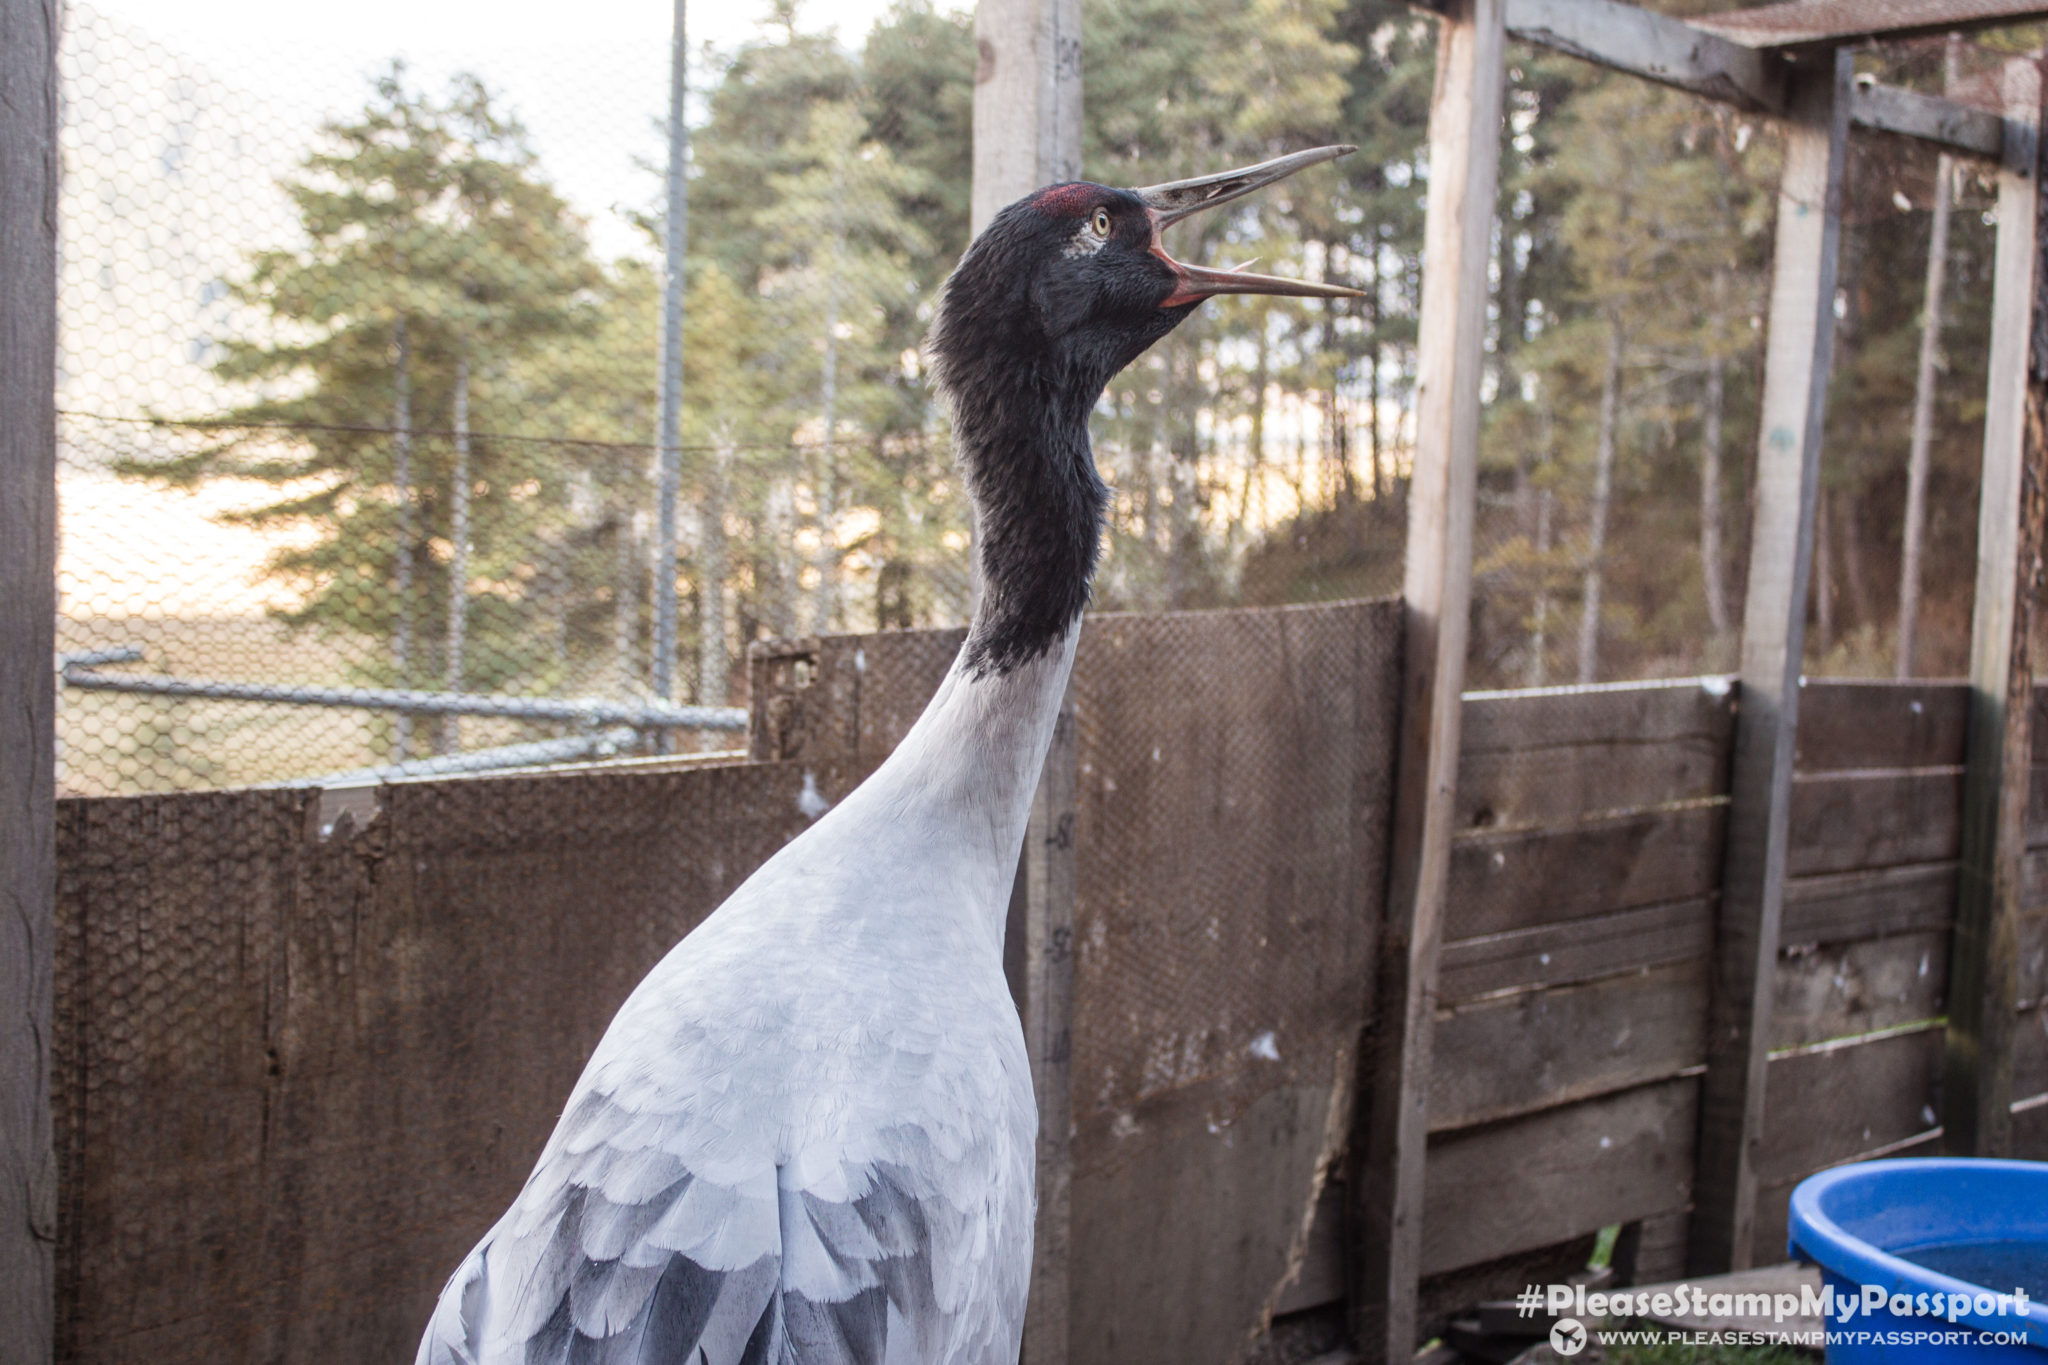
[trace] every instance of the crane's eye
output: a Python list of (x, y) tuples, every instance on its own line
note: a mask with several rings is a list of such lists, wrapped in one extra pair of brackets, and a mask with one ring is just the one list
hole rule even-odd
[(1110, 234), (1112, 225), (1110, 216), (1106, 208), (1098, 208), (1093, 215), (1092, 226), (1095, 233), (1100, 237), (1107, 238)]

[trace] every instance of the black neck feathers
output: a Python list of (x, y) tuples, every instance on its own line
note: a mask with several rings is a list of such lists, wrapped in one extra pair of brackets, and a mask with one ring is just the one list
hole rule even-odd
[[(1192, 309), (1159, 307), (1167, 288), (1142, 280), (1139, 298), (1110, 297), (1081, 271), (1100, 263), (1077, 259), (1071, 243), (1086, 220), (1041, 209), (1050, 191), (1005, 209), (970, 247), (943, 290), (929, 345), (935, 375), (949, 402), (956, 453), (975, 507), (982, 598), (968, 638), (966, 665), (975, 676), (1005, 673), (1046, 653), (1063, 638), (1087, 603), (1109, 492), (1096, 470), (1088, 429), (1089, 414), (1109, 380)], [(1123, 198), (1125, 193), (1086, 185), (1085, 189)]]

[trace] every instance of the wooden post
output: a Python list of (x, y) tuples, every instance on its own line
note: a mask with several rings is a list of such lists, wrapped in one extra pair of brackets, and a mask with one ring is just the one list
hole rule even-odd
[(1065, 1365), (1069, 1355), (1069, 1305), (1071, 1072), (1074, 951), (1073, 934), (1077, 871), (1075, 846), (1077, 737), (1071, 687), (1060, 714), (1035, 798), (1011, 903), (1005, 943), (1005, 966), (1023, 1022), (1039, 1115), (1036, 1161), (1038, 1200), (1030, 1294), (1021, 1365)]
[(1354, 1324), (1363, 1360), (1407, 1362), (1417, 1343), (1422, 1207), (1433, 1012), (1448, 871), (1466, 656), (1484, 341), (1504, 76), (1504, 0), (1451, 0), (1443, 12), (1429, 127), (1429, 183), (1418, 360), (1418, 422), (1404, 582), (1404, 666), (1400, 744), (1375, 1045), (1364, 1058), (1361, 1128), (1354, 1149)]
[(1814, 514), (1833, 335), (1841, 203), (1853, 66), (1842, 49), (1795, 73), (1787, 111), (1787, 139), (1779, 200), (1737, 720), (1700, 1125), (1689, 1262), (1694, 1275), (1746, 1268), (1751, 1265), (1768, 1046), (1784, 882), (1797, 711), (1814, 535)]
[(0, 1363), (42, 1365), (52, 1358), (56, 1186), (50, 1110), (54, 873), (54, 754), (56, 225), (59, 181), (57, 44), (60, 12), (56, 0), (0, 0)]
[(977, 62), (972, 119), (971, 232), (978, 234), (999, 209), (1044, 185), (1080, 178), (1081, 58), (1080, 0), (979, 0), (975, 15)]
[(2018, 917), (2031, 753), (2032, 672), (2028, 646), (2034, 598), (2041, 584), (2043, 519), (2048, 512), (2048, 345), (2033, 330), (2045, 307), (2038, 294), (2048, 275), (2038, 267), (2040, 198), (2037, 173), (2042, 79), (2034, 61), (2014, 60), (2004, 68), (2005, 155), (2000, 171), (1991, 350), (1980, 499), (1978, 563), (1971, 657), (1971, 703), (1957, 913), (1953, 936), (1942, 1097), (1944, 1145), (1953, 1154), (2003, 1157), (2010, 1149)]

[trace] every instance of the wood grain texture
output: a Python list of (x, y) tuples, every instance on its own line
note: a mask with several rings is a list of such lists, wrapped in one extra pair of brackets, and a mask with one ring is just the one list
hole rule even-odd
[(1787, 881), (1780, 937), (1783, 945), (1830, 943), (1917, 931), (1944, 930), (1953, 922), (1957, 866), (1952, 862), (1936, 862), (1797, 878)]
[(2016, 1102), (2025, 1101), (2048, 1093), (2048, 1006), (2034, 1005), (2019, 1011), (2016, 1017), (2012, 1090)]
[(1770, 1045), (1776, 1051), (1930, 1020), (1943, 1013), (1947, 978), (1948, 934), (1935, 930), (1843, 943), (1804, 946), (1788, 949), (1781, 958), (1776, 975), (1776, 1001)]
[(1956, 859), (1960, 848), (1963, 769), (1956, 767), (1902, 770), (1846, 771), (1796, 777), (1792, 783), (1787, 875), (1798, 877)]
[(1080, 641), (1073, 692), (1079, 731), (1074, 1061), (1073, 1340), (1077, 1360), (1165, 1365), (1229, 1365), (1306, 1251), (1312, 1205), (1344, 1145), (1385, 888), (1401, 619), (1398, 602), (1384, 601), (1268, 610), (1090, 617)]
[(517, 1192), (597, 1039), (628, 992), (669, 947), (807, 821), (798, 809), (801, 768), (773, 763), (647, 774), (479, 779), (386, 787), (377, 821), (322, 841), (310, 829), (316, 794), (270, 791), (65, 801), (59, 811), (58, 1127), (63, 1179), (60, 1358), (80, 1362), (362, 1361), (408, 1359), (444, 1278)]
[(1726, 807), (1716, 803), (1666, 810), (1629, 813), (1590, 820), (1563, 828), (1500, 833), (1476, 832), (1459, 836), (1452, 845), (1445, 933), (1452, 940), (1470, 939), (1712, 895), (1718, 888)]
[(1937, 1026), (1842, 1045), (1795, 1052), (1771, 1058), (1771, 1082), (1758, 1168), (1762, 1184), (1790, 1181), (1833, 1164), (1916, 1137), (1935, 1127), (1943, 1031)]
[(2003, 155), (2004, 125), (1996, 114), (1954, 101), (1898, 87), (1859, 84), (1853, 93), (1852, 119), (1858, 126), (1902, 136), (1982, 160), (1996, 161)]
[(1507, 28), (1516, 38), (1757, 113), (1782, 111), (1786, 97), (1786, 65), (1783, 61), (1679, 20), (1614, 0), (1513, 0), (1508, 9)]
[(1410, 1361), (1418, 1341), (1417, 1294), (1422, 1275), (1430, 1047), (1439, 952), (1445, 933), (1467, 647), (1482, 389), (1505, 71), (1505, 0), (1444, 0), (1429, 121), (1429, 165), (1417, 362), (1417, 439), (1408, 499), (1399, 749), (1374, 1054), (1362, 1064), (1361, 1123), (1353, 1141), (1353, 1325), (1361, 1356), (1369, 1364)]
[(56, 551), (55, 421), (58, 156), (57, 0), (0, 0), (0, 695), (0, 1364), (41, 1365), (51, 1356), (56, 1189), (50, 1109), (54, 847), (54, 647)]
[(1458, 829), (1553, 827), (1590, 816), (1724, 794), (1733, 720), (1731, 693), (1722, 679), (1711, 686), (1689, 683), (1468, 694), (1465, 700), (1466, 725), (1459, 765), (1456, 816)]
[(1704, 956), (1712, 949), (1712, 898), (1696, 899), (1446, 943), (1439, 976), (1439, 1001), (1448, 1005), (1512, 989), (1569, 984)]
[(1707, 977), (1705, 956), (1689, 961), (1635, 971), (1593, 982), (1528, 991), (1438, 1012), (1429, 1113), (1432, 1133), (1510, 1118), (1669, 1077), (1703, 1062)]
[(1030, 813), (1004, 945), (1012, 989), (1022, 1017), (1039, 1122), (1036, 1144), (1036, 1209), (1030, 1296), (1026, 1316), (1021, 1365), (1064, 1365), (1070, 1356), (1071, 1162), (1074, 958), (1077, 857), (1075, 836), (1077, 736), (1071, 693), (1061, 708)]
[(1743, 631), (1741, 699), (1733, 758), (1705, 1077), (1700, 1094), (1699, 1162), (1689, 1262), (1694, 1274), (1747, 1268), (1753, 1242), (1757, 1144), (1765, 1106), (1766, 1056), (1784, 887), (1792, 844), (1792, 782), (1820, 455), (1833, 342), (1835, 294), (1852, 61), (1846, 50), (1801, 69), (1791, 84), (1780, 187)]
[(1961, 766), (1964, 760), (1968, 715), (1968, 687), (1958, 682), (1808, 679), (1802, 685), (1795, 769), (1800, 775), (1842, 770)]
[(1997, 234), (1970, 670), (1971, 713), (1942, 1097), (1944, 1148), (1955, 1154), (1996, 1157), (2010, 1152), (2018, 920), (2021, 913), (2030, 790), (2034, 773), (2031, 725), (2035, 699), (2030, 648), (2037, 596), (2042, 584), (2043, 520), (2048, 517), (2048, 350), (2039, 333), (2048, 310), (2048, 272), (2039, 265), (2041, 193), (2038, 144), (2043, 88), (2037, 60), (2012, 60), (2003, 70), (2008, 153), (2000, 172)]
[(1435, 1274), (1564, 1240), (1612, 1224), (1682, 1209), (1690, 1199), (1698, 1080), (1690, 1077), (1669, 1080), (1500, 1123), (1436, 1136), (1431, 1142), (1423, 1247), (1424, 1273)]

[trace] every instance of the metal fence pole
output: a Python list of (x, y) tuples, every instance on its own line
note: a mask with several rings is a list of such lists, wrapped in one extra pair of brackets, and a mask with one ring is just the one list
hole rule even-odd
[(54, 726), (55, 526), (56, 236), (59, 177), (57, 44), (60, 24), (58, 0), (0, 0), (0, 698), (0, 1363), (39, 1365), (52, 1359), (56, 1189), (50, 1106), (54, 875)]
[(653, 585), (655, 616), (649, 679), (656, 698), (672, 699), (678, 630), (676, 517), (681, 475), (680, 408), (682, 397), (684, 299), (686, 284), (688, 131), (686, 122), (687, 56), (685, 0), (674, 0), (664, 242), (664, 283), (657, 466), (657, 519)]

